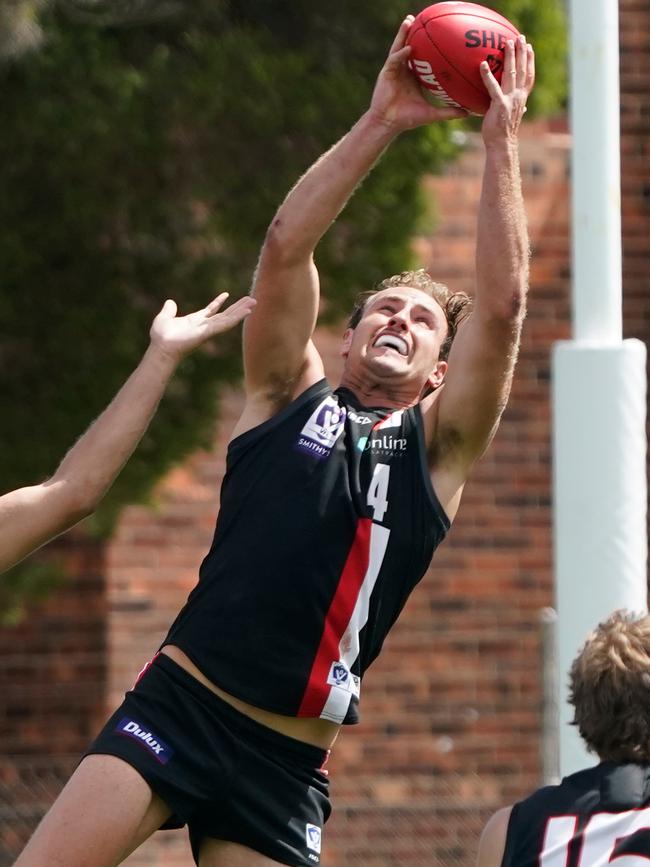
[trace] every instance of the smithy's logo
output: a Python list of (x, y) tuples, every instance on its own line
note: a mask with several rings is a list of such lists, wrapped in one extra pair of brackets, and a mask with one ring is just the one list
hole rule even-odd
[(340, 407), (333, 396), (329, 396), (321, 402), (302, 429), (297, 445), (300, 449), (320, 458), (328, 456), (337, 440), (343, 433), (346, 415), (345, 407)]
[(149, 730), (140, 726), (137, 722), (128, 718), (122, 718), (116, 727), (115, 731), (119, 734), (127, 736), (139, 742), (162, 764), (166, 764), (173, 755), (173, 750), (158, 737)]

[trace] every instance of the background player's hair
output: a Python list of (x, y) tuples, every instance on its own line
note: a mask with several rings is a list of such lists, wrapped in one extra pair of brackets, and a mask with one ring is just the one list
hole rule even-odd
[(589, 750), (598, 754), (601, 759), (615, 761), (650, 761), (650, 615), (636, 616), (619, 609), (590, 634), (571, 667), (569, 701), (575, 708), (574, 721)]
[(364, 291), (357, 297), (354, 308), (348, 322), (348, 327), (355, 329), (362, 317), (368, 300), (380, 291), (391, 288), (404, 287), (417, 289), (434, 298), (442, 308), (446, 318), (448, 327), (448, 333), (440, 351), (439, 359), (443, 361), (447, 358), (459, 324), (468, 313), (471, 302), (470, 296), (463, 292), (452, 292), (445, 284), (434, 281), (424, 269), (413, 271), (405, 271), (382, 280), (371, 290)]

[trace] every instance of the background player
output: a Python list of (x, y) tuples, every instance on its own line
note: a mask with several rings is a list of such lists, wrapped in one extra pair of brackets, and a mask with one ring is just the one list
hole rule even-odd
[(232, 327), (249, 314), (255, 303), (253, 299), (242, 298), (222, 313), (218, 312), (228, 295), (223, 292), (205, 308), (189, 315), (177, 317), (175, 302), (168, 300), (154, 320), (150, 332), (150, 344), (140, 363), (110, 404), (67, 454), (53, 476), (42, 483), (13, 491), (0, 496), (0, 571), (6, 570), (40, 546), (93, 512), (144, 434), (171, 377), (184, 356), (210, 338)]
[(599, 765), (567, 776), (559, 785), (543, 787), (523, 801), (495, 812), (484, 829), (479, 848), (478, 867), (597, 867), (611, 863), (632, 866), (650, 861), (650, 634), (650, 615), (638, 617), (619, 610), (591, 633), (572, 664), (570, 675), (570, 703), (575, 709), (574, 721), (588, 749), (600, 758)]

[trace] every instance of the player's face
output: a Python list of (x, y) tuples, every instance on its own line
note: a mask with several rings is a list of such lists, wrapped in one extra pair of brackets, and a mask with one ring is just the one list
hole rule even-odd
[(347, 367), (357, 368), (361, 374), (365, 370), (380, 378), (385, 377), (393, 381), (403, 380), (423, 388), (428, 379), (435, 388), (442, 381), (447, 365), (439, 360), (440, 349), (449, 332), (444, 312), (436, 300), (419, 290), (406, 287), (397, 287), (380, 291), (368, 301), (362, 317), (356, 328), (346, 332), (343, 350)]

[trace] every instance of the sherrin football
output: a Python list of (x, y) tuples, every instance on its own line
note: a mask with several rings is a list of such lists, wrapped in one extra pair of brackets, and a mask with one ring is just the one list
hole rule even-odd
[(465, 109), (473, 114), (482, 115), (489, 109), (490, 99), (480, 74), (480, 63), (486, 59), (494, 76), (500, 83), (503, 67), (505, 46), (508, 40), (519, 37), (517, 29), (504, 17), (494, 10), (478, 4), (452, 1), (432, 4), (417, 15), (409, 30), (407, 43), (413, 47), (408, 64), (421, 85), (447, 104)]

